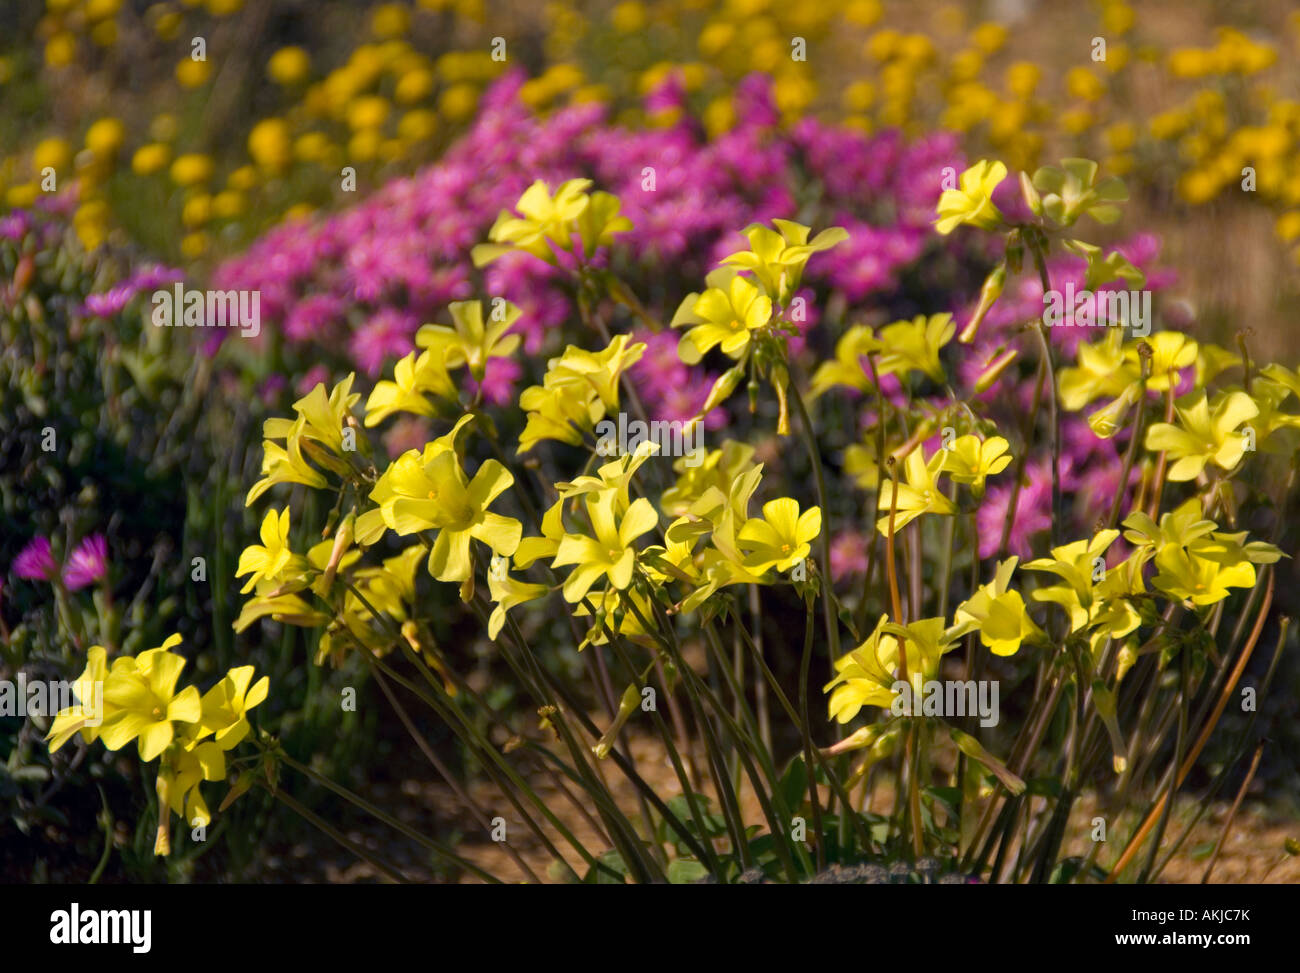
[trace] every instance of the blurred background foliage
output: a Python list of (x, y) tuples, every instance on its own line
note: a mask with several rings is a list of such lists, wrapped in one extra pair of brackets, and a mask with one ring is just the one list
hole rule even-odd
[[(893, 2), (849, 0), (790, 5), (767, 0), (637, 0), (528, 3), (511, 0), (419, 0), (373, 3), (314, 0), (14, 0), (2, 12), (8, 49), (0, 51), (0, 195), (7, 206), (27, 206), (39, 196), (44, 166), (78, 187), (77, 230), (88, 247), (120, 232), (162, 258), (200, 260), (235, 251), (276, 221), (343, 202), (341, 169), (352, 166), (361, 192), (436, 158), (472, 118), (483, 87), (511, 66), (530, 75), (524, 98), (539, 109), (596, 98), (616, 105), (624, 122), (648, 120), (639, 98), (677, 69), (711, 133), (734, 124), (732, 94), (738, 81), (756, 70), (774, 78), (777, 104), (788, 122), (814, 113), (869, 131), (895, 126), (912, 136), (940, 129), (963, 133), (969, 156), (997, 155), (1015, 170), (1070, 154), (1100, 159), (1104, 170), (1128, 178), (1143, 226), (1186, 231), (1170, 235), (1170, 261), (1184, 270), (1186, 295), (1204, 318), (1229, 331), (1249, 323), (1268, 343), (1280, 342), (1300, 251), (1300, 99), (1296, 95), (1300, 13), (1283, 2), (1094, 1), (1069, 7), (1030, 0)], [(504, 61), (493, 58), (495, 38), (504, 40)]]

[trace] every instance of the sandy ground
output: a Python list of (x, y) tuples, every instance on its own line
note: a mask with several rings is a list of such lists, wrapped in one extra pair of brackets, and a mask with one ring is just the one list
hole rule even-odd
[[(416, 830), (435, 835), (456, 827), (465, 835), (457, 847), (458, 854), (507, 881), (526, 881), (525, 874), (501, 845), (491, 841), (445, 783), (428, 779), (407, 779), (398, 784), (384, 784), (366, 796)], [(1300, 820), (1281, 817), (1267, 806), (1247, 800), (1239, 810), (1210, 877), (1211, 884), (1260, 883), (1300, 883), (1300, 857), (1287, 855), (1282, 846), (1287, 837), (1300, 837)], [(294, 847), (267, 860), (269, 880), (345, 882), (387, 881), (376, 870), (338, 847), (314, 841)], [(1201, 883), (1212, 847), (1219, 839), (1232, 802), (1214, 802), (1197, 822), (1159, 879), (1165, 883)], [(429, 867), (429, 858), (419, 846), (377, 823), (358, 819), (346, 831), (348, 837), (388, 860), (412, 881), (448, 881)], [(522, 859), (544, 880), (553, 881), (553, 858), (493, 786), (481, 783), (472, 790), (473, 799), (490, 814), (505, 817), (508, 838)], [(609, 846), (577, 804), (546, 779), (536, 781), (537, 792), (575, 837), (596, 855)], [(638, 735), (629, 742), (640, 772), (664, 800), (681, 790), (657, 739)], [(1089, 831), (1099, 804), (1092, 795), (1084, 794), (1072, 814), (1066, 850), (1069, 855), (1086, 855), (1090, 847)], [(1177, 801), (1162, 843), (1161, 858), (1194, 818), (1202, 803), (1190, 792)], [(635, 791), (610, 760), (601, 765), (621, 806), (635, 814)], [(1099, 856), (1104, 865), (1114, 861), (1137, 822), (1128, 816), (1111, 826), (1109, 846)], [(576, 869), (583, 871), (582, 859), (550, 824), (542, 821), (542, 831)], [(763, 824), (757, 803), (746, 794), (745, 821)], [(892, 801), (887, 781), (877, 789), (877, 807), (884, 810)], [(472, 875), (461, 881), (478, 881)]]

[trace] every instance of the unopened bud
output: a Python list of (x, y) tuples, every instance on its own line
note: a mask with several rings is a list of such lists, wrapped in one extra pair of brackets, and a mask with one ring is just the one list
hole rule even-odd
[(1018, 352), (1013, 349), (997, 354), (986, 367), (981, 371), (976, 380), (974, 387), (975, 394), (981, 394), (993, 386), (1000, 378), (1005, 370), (1017, 356)]
[(1005, 262), (998, 264), (985, 280), (980, 293), (979, 302), (971, 319), (959, 337), (959, 343), (969, 344), (973, 341), (983, 320), (1001, 295), (1006, 280), (1007, 270)]

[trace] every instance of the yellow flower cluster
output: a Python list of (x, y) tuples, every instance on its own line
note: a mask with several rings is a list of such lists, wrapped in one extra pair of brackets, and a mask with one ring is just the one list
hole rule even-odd
[(254, 683), (254, 666), (234, 667), (202, 697), (194, 685), (176, 689), (186, 658), (170, 650), (183, 640), (176, 633), (159, 647), (131, 656), (118, 656), (109, 666), (106, 648), (93, 645), (88, 651), (86, 668), (72, 687), (79, 703), (58, 713), (47, 736), (52, 753), (79, 733), (86, 744), (100, 740), (108, 750), (117, 751), (135, 741), (141, 762), (148, 763), (161, 756), (156, 785), (160, 813), (154, 854), (170, 854), (170, 814), (179, 814), (193, 827), (206, 827), (212, 818), (199, 788), (201, 782), (226, 779), (226, 755), (250, 733), (249, 711), (266, 699), (270, 682), (266, 676)]
[[(114, 209), (147, 194), (151, 200), (170, 200), (168, 235), (184, 258), (206, 256), (217, 232), (257, 216), (235, 239), (260, 229), (267, 217), (300, 217), (312, 209), (304, 200), (342, 191), (342, 166), (352, 166), (361, 181), (385, 168), (429, 158), (444, 139), (466, 123), (476, 109), (480, 91), (506, 67), (491, 55), (481, 0), (421, 1), (415, 10), (403, 3), (380, 3), (367, 12), (366, 28), (344, 61), (333, 69), (315, 62), (310, 52), (294, 44), (272, 51), (263, 63), (250, 63), (221, 48), (222, 21), (259, 18), (259, 11), (240, 0), (162, 0), (141, 13), (117, 0), (49, 0), (38, 30), (44, 39), (44, 66), (52, 84), (69, 89), (102, 83), (127, 55), (118, 38), (129, 35), (175, 66), (165, 81), (177, 90), (150, 119), (143, 105), (98, 119), (77, 136), (67, 132), (41, 137), (8, 157), (0, 154), (0, 202), (9, 207), (30, 207), (45, 191), (62, 191), (76, 179), (79, 205), (74, 224), (85, 247), (98, 247), (116, 224)], [(182, 133), (196, 130), (194, 113), (208, 111), (207, 99), (186, 98), (186, 90), (210, 96), (221, 65), (263, 76), (277, 91), (275, 112), (249, 123), (247, 139), (233, 156), (188, 148)], [(448, 13), (472, 24), (482, 43), (433, 55), (416, 48), (409, 38), (415, 19)], [(0, 85), (13, 82), (13, 62), (0, 58)], [(545, 84), (557, 94), (571, 85), (554, 74)], [(119, 171), (135, 178), (109, 182)], [(204, 41), (201, 48), (191, 46), (190, 37)]]

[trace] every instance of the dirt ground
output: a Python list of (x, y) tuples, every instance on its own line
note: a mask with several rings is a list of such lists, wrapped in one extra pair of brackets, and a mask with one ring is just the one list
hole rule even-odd
[[(417, 830), (436, 835), (435, 821), (444, 832), (450, 818), (465, 836), (456, 847), (460, 855), (506, 881), (527, 881), (526, 876), (503, 847), (486, 836), (449, 788), (440, 781), (413, 777), (363, 795)], [(1300, 819), (1280, 817), (1277, 811), (1247, 800), (1238, 811), (1210, 876), (1210, 884), (1300, 883), (1300, 856), (1287, 855), (1282, 845), (1288, 837), (1300, 838)], [(337, 883), (388, 881), (383, 875), (322, 836), (267, 858), (267, 880), (319, 881)], [(1232, 802), (1213, 802), (1191, 831), (1160, 877), (1161, 883), (1192, 884), (1202, 882), (1211, 851), (1222, 833)], [(352, 840), (396, 866), (410, 880), (420, 882), (449, 880), (430, 866), (429, 857), (416, 844), (368, 819), (355, 819), (344, 832)], [(475, 802), (506, 819), (508, 839), (525, 862), (546, 881), (553, 881), (553, 859), (497, 790), (483, 783), (472, 790)], [(577, 805), (546, 779), (535, 782), (538, 794), (577, 839), (596, 855), (609, 847)], [(641, 775), (665, 799), (681, 792), (676, 778), (656, 738), (636, 735), (629, 744)], [(1099, 808), (1094, 796), (1086, 794), (1075, 804), (1065, 848), (1069, 855), (1085, 855), (1089, 852), (1091, 823)], [(1202, 801), (1189, 792), (1176, 803), (1162, 842), (1161, 858), (1199, 811)], [(636, 809), (635, 791), (610, 760), (601, 765), (620, 805), (632, 812)], [(1113, 845), (1099, 856), (1105, 866), (1114, 861), (1137, 822), (1127, 817), (1112, 825), (1109, 838)], [(543, 832), (581, 874), (584, 868), (581, 858), (549, 823), (542, 822)], [(757, 803), (746, 794), (745, 821), (762, 825)], [(891, 800), (887, 781), (876, 792), (877, 809), (888, 808)], [(458, 880), (476, 882), (472, 874)]]

